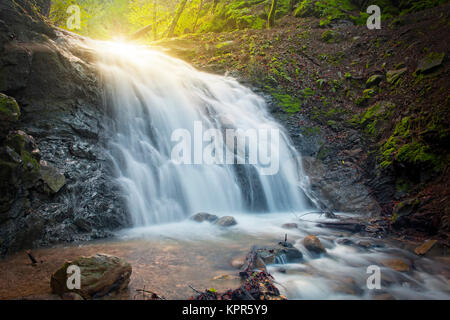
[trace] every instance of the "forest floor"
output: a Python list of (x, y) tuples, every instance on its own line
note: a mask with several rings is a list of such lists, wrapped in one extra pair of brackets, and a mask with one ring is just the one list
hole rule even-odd
[[(284, 113), (283, 119), (288, 119), (290, 133), (297, 131), (303, 137), (315, 137), (321, 147), (310, 151), (308, 155), (321, 161), (328, 170), (337, 165), (354, 167), (362, 176), (361, 180), (379, 204), (381, 222), (391, 234), (400, 238), (419, 240), (431, 237), (438, 238), (445, 244), (449, 243), (450, 220), (449, 155), (449, 71), (448, 52), (450, 5), (446, 5), (382, 22), (381, 30), (370, 30), (365, 26), (356, 26), (345, 20), (336, 21), (326, 28), (319, 27), (319, 19), (284, 17), (270, 30), (241, 30), (223, 33), (191, 34), (178, 38), (160, 41), (155, 44), (170, 49), (170, 53), (206, 71), (234, 76), (242, 82), (272, 96), (277, 107), (276, 113)], [(354, 131), (358, 136), (355, 142)], [(425, 70), (419, 70), (425, 64)]]

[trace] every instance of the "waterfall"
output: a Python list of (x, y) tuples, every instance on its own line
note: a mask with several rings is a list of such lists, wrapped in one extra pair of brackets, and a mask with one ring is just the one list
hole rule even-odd
[[(185, 62), (150, 48), (96, 41), (92, 45), (98, 56), (98, 66), (104, 85), (104, 102), (109, 121), (105, 122), (108, 132), (108, 150), (117, 180), (122, 187), (127, 200), (128, 208), (136, 227), (182, 220), (197, 212), (230, 214), (234, 212), (246, 213), (299, 211), (305, 209), (309, 204), (305, 191), (308, 181), (303, 173), (300, 156), (291, 143), (285, 131), (269, 114), (264, 99), (240, 84), (233, 78), (200, 72)], [(244, 132), (262, 132), (269, 129), (279, 134), (277, 142), (273, 136), (259, 137), (258, 149), (265, 144), (272, 148), (271, 159), (279, 164), (275, 174), (263, 174), (264, 165), (257, 163), (247, 163), (251, 140), (247, 139), (243, 147), (233, 152), (234, 160), (245, 160), (239, 164), (197, 162), (195, 158), (191, 163), (181, 163), (173, 159), (173, 151), (178, 142), (173, 140), (174, 132), (188, 132), (192, 138), (198, 137), (199, 126), (205, 132), (211, 128), (222, 133), (229, 129)], [(191, 140), (188, 145), (192, 150), (189, 157), (194, 158), (208, 145), (208, 141)], [(226, 151), (232, 149), (224, 134), (221, 143)], [(213, 156), (221, 155), (214, 149)]]

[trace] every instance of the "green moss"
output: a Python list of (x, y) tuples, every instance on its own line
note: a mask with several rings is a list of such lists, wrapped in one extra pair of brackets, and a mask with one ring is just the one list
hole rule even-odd
[(276, 89), (266, 86), (266, 89), (281, 107), (282, 107), (283, 111), (284, 111), (290, 114), (293, 114), (301, 111), (301, 101), (297, 98), (293, 96)]
[(323, 32), (321, 36), (322, 41), (329, 43), (335, 43), (339, 42), (338, 35), (335, 31), (331, 30), (327, 30)]
[(13, 121), (17, 121), (21, 115), (19, 106), (18, 105), (15, 99), (1, 93), (0, 94), (0, 120)]

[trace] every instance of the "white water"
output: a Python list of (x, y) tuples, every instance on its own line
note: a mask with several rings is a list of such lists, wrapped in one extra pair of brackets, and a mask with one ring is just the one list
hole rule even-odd
[[(199, 72), (184, 62), (159, 52), (145, 48), (97, 42), (95, 46), (99, 53), (99, 65), (105, 85), (105, 104), (112, 120), (109, 126), (111, 136), (109, 149), (117, 177), (125, 192), (130, 213), (136, 227), (182, 220), (188, 216), (202, 211), (217, 214), (239, 212), (264, 211), (273, 212), (305, 209), (308, 204), (303, 190), (308, 180), (303, 174), (300, 158), (283, 129), (270, 117), (263, 99), (231, 78)], [(281, 165), (276, 175), (261, 175), (257, 165), (195, 165), (177, 164), (171, 158), (171, 152), (176, 143), (171, 140), (172, 133), (177, 129), (187, 129), (194, 138), (194, 121), (200, 121), (205, 129), (214, 128), (222, 131), (228, 127), (241, 130), (268, 128), (279, 130), (280, 134), (279, 142), (279, 153), (272, 152), (272, 161), (276, 161)]]
[[(199, 72), (187, 64), (157, 51), (108, 43), (95, 42), (91, 45), (99, 52), (99, 66), (105, 85), (105, 104), (111, 120), (108, 124), (110, 157), (118, 180), (123, 188), (135, 227), (119, 234), (124, 241), (137, 237), (197, 244), (201, 247), (219, 246), (246, 252), (254, 244), (275, 244), (286, 232), (293, 243), (304, 255), (302, 263), (287, 263), (279, 259), (280, 265), (269, 266), (269, 270), (280, 285), (280, 290), (290, 299), (372, 298), (376, 292), (368, 290), (366, 284), (368, 265), (381, 265), (384, 279), (382, 292), (400, 299), (434, 298), (450, 299), (448, 281), (440, 274), (445, 267), (425, 258), (418, 257), (407, 251), (385, 247), (365, 249), (339, 244), (335, 241), (343, 236), (308, 222), (300, 223), (299, 229), (287, 230), (280, 227), (285, 222), (299, 222), (292, 213), (299, 213), (306, 210), (309, 202), (306, 198), (308, 181), (302, 172), (300, 155), (296, 152), (283, 130), (270, 116), (262, 99), (233, 79)], [(279, 174), (272, 176), (261, 175), (255, 165), (240, 166), (226, 165), (179, 165), (171, 160), (171, 151), (174, 144), (171, 140), (172, 131), (181, 128), (188, 129), (193, 135), (194, 121), (201, 121), (205, 128), (239, 128), (243, 129), (268, 127), (280, 130)], [(198, 224), (185, 218), (201, 210), (220, 215), (233, 214), (239, 223), (231, 228), (223, 228), (207, 223)], [(300, 242), (308, 233), (319, 236), (327, 249), (327, 254), (318, 257), (310, 255)], [(382, 266), (383, 258), (401, 257), (411, 262), (411, 272), (404, 274)], [(234, 256), (223, 257), (223, 249), (216, 260), (230, 259)]]

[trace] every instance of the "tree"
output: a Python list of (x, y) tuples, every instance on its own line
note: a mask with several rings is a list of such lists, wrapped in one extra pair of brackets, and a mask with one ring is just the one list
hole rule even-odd
[(178, 8), (170, 26), (168, 30), (167, 35), (169, 37), (173, 37), (175, 29), (177, 25), (179, 19), (182, 13), (183, 12), (187, 2), (187, 0), (182, 0)]
[(274, 26), (275, 16), (276, 8), (277, 4), (277, 0), (272, 0), (272, 3), (270, 11), (268, 16), (268, 20), (267, 27), (270, 28)]
[(200, 0), (200, 2), (198, 10), (195, 21), (194, 22), (194, 23), (193, 27), (192, 32), (195, 33), (196, 28), (199, 17), (201, 12), (203, 8), (204, 0)]

